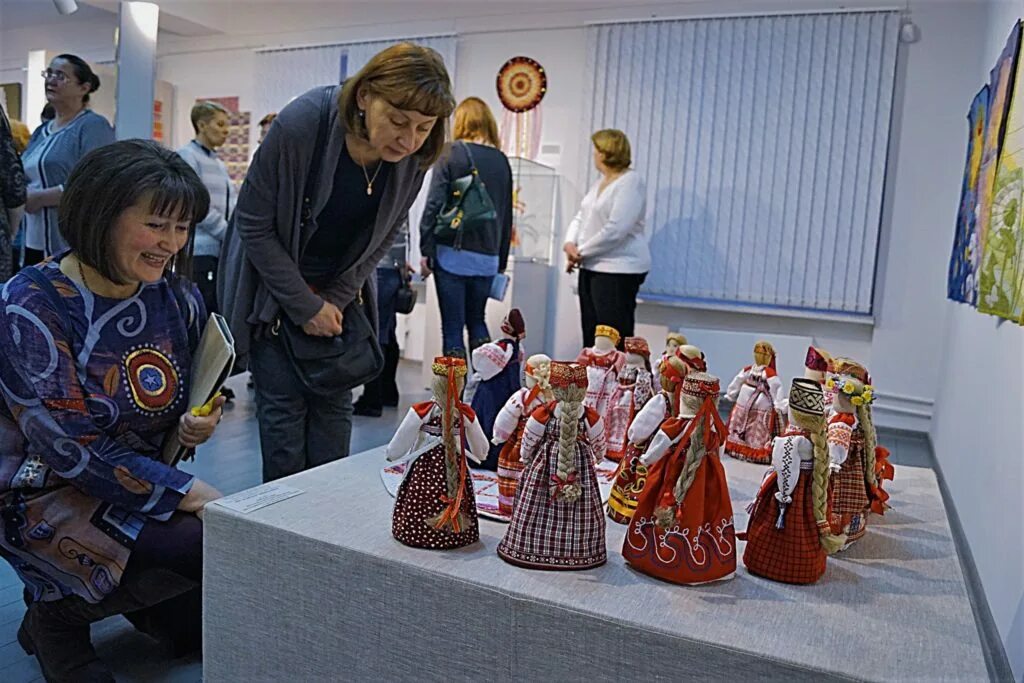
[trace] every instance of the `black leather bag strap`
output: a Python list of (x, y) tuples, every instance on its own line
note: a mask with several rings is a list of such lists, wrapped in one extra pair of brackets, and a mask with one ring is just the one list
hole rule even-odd
[(309, 169), (304, 187), (302, 214), (302, 224), (307, 224), (312, 220), (313, 204), (318, 188), (328, 135), (330, 112), (330, 99), (334, 86), (324, 86), (321, 101), (318, 128)]

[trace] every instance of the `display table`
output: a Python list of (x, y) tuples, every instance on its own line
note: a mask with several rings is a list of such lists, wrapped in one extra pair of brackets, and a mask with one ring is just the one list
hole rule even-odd
[[(900, 467), (890, 489), (894, 509), (873, 523), (862, 542), (829, 562), (827, 573), (816, 586), (788, 586), (753, 577), (740, 565), (733, 580), (699, 587), (684, 587), (658, 581), (629, 569), (619, 553), (626, 528), (608, 520), (609, 562), (601, 568), (579, 572), (528, 571), (504, 563), (494, 552), (507, 526), (481, 519), (481, 543), (456, 551), (421, 551), (400, 545), (390, 534), (392, 500), (379, 480), (383, 449), (377, 449), (281, 481), (305, 493), (245, 515), (213, 504), (205, 514), (204, 677), (206, 681), (477, 680), (484, 681), (705, 680), (795, 677), (800, 680), (988, 680), (981, 645), (934, 474), (928, 469)], [(739, 531), (746, 528), (745, 508), (759, 484), (765, 468), (725, 458)]]

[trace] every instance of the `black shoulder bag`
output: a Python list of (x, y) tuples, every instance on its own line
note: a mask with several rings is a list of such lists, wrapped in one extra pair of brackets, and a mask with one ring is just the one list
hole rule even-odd
[[(326, 396), (364, 384), (377, 377), (383, 369), (384, 359), (374, 330), (364, 309), (363, 292), (364, 282), (356, 299), (343, 310), (343, 332), (335, 337), (323, 337), (307, 335), (302, 328), (282, 314), (272, 328), (270, 333), (278, 335), (295, 372), (307, 390), (317, 395)], [(331, 88), (324, 88), (320, 111), (320, 120), (310, 168), (304, 188), (302, 214), (302, 227), (310, 225), (315, 219), (313, 215), (313, 200), (316, 195), (328, 134)]]

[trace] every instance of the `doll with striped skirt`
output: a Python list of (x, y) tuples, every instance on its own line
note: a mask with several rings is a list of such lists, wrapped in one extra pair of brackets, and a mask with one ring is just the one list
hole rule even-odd
[(751, 507), (743, 561), (750, 573), (776, 581), (794, 584), (815, 583), (825, 572), (827, 555), (838, 551), (845, 542), (845, 537), (833, 535), (828, 519), (828, 488), (830, 461), (826, 442), (824, 397), (821, 385), (813, 379), (799, 378), (793, 380), (789, 396), (789, 425), (784, 434), (773, 441), (772, 468), (766, 476)]
[(866, 532), (868, 513), (884, 514), (889, 496), (883, 489), (883, 481), (893, 479), (893, 467), (888, 461), (888, 450), (878, 445), (871, 410), (874, 394), (869, 374), (864, 366), (848, 358), (838, 358), (833, 361), (832, 372), (827, 384), (836, 393), (828, 424), (827, 437), (833, 468), (839, 470), (833, 479), (830, 501), (831, 505), (830, 519), (834, 534), (846, 534), (847, 540), (844, 550), (863, 537)]
[(464, 383), (467, 370), (464, 358), (437, 357), (432, 364), (434, 400), (413, 405), (386, 449), (387, 460), (393, 461), (406, 457), (411, 461), (398, 490), (393, 513), (392, 530), (394, 537), (403, 544), (417, 548), (454, 549), (479, 541), (479, 528), (473, 483), (468, 471), (467, 458), (479, 463), (488, 451), (488, 442), (471, 408), (457, 399)]
[(607, 457), (612, 460), (620, 461), (627, 450), (628, 444), (627, 434), (629, 426), (637, 413), (653, 395), (653, 380), (649, 358), (650, 354), (649, 346), (646, 340), (640, 337), (627, 337), (624, 342), (626, 362), (623, 369), (618, 376), (618, 388), (615, 402), (609, 406), (608, 413), (605, 417), (606, 431)]
[(726, 432), (717, 411), (719, 388), (718, 378), (702, 372), (689, 373), (683, 383), (680, 417), (665, 420), (641, 461), (651, 471), (625, 537), (622, 551), (626, 562), (639, 571), (673, 583), (694, 585), (730, 578), (736, 571), (736, 542), (728, 483), (718, 454)]
[(520, 452), (523, 433), (526, 423), (533, 411), (553, 400), (549, 379), (551, 359), (543, 354), (536, 354), (527, 359), (525, 366), (525, 387), (518, 390), (507, 401), (494, 421), (492, 444), (501, 446), (498, 461), (498, 497), (499, 511), (503, 514), (511, 516), (516, 492), (523, 467)]
[(735, 458), (759, 464), (769, 464), (771, 460), (772, 439), (781, 432), (779, 413), (785, 410), (783, 387), (775, 369), (775, 349), (766, 341), (758, 341), (754, 348), (754, 365), (747, 366), (738, 373), (727, 389), (726, 399), (735, 403), (728, 421), (728, 437), (725, 444), (725, 452)]
[(511, 522), (497, 550), (499, 556), (509, 563), (532, 569), (579, 570), (601, 566), (606, 560), (605, 521), (595, 465), (605, 457), (604, 423), (596, 411), (583, 405), (587, 387), (587, 369), (577, 364), (551, 362), (550, 383), (556, 400), (535, 410), (525, 426), (520, 453), (525, 466), (516, 496)]
[(706, 370), (703, 354), (696, 346), (685, 345), (678, 352), (660, 361), (659, 374), (661, 391), (648, 400), (632, 421), (628, 430), (628, 444), (625, 456), (620, 462), (608, 502), (608, 515), (612, 520), (622, 524), (628, 524), (636, 508), (637, 501), (647, 482), (648, 470), (641, 462), (641, 458), (646, 452), (652, 437), (665, 420), (679, 414), (680, 396), (684, 379), (689, 372)]
[(606, 439), (611, 430), (610, 421), (617, 420), (616, 429), (625, 434), (625, 415), (616, 415), (614, 409), (622, 399), (623, 390), (619, 383), (619, 377), (625, 369), (627, 355), (616, 348), (620, 340), (620, 333), (615, 328), (605, 325), (598, 325), (595, 329), (595, 341), (593, 347), (582, 349), (575, 362), (585, 367), (587, 375), (587, 391), (584, 403), (587, 407), (594, 409), (603, 419), (606, 431)]

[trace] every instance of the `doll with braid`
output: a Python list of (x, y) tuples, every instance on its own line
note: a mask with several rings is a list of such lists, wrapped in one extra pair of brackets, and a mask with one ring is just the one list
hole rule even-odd
[(532, 569), (579, 570), (601, 566), (606, 560), (605, 521), (595, 465), (605, 458), (604, 422), (596, 410), (584, 406), (587, 389), (587, 369), (579, 364), (551, 362), (549, 380), (555, 400), (533, 412), (525, 426), (520, 451), (524, 466), (509, 527), (497, 550), (499, 556), (509, 563)]
[(472, 409), (458, 399), (468, 371), (464, 358), (438, 357), (432, 363), (434, 400), (413, 404), (386, 450), (386, 458), (391, 461), (406, 457), (412, 460), (397, 492), (392, 523), (393, 536), (403, 544), (417, 548), (454, 549), (474, 543), (480, 539), (473, 483), (468, 471), (467, 458), (479, 462), (487, 455), (489, 445)]
[(743, 557), (747, 569), (753, 574), (776, 581), (794, 584), (815, 583), (825, 572), (827, 555), (835, 553), (845, 544), (845, 536), (834, 536), (828, 520), (828, 491), (830, 460), (826, 441), (824, 396), (821, 385), (813, 379), (799, 378), (793, 380), (788, 401), (789, 425), (784, 433), (773, 441), (772, 467), (750, 509), (746, 546)]
[(636, 570), (673, 583), (693, 585), (731, 578), (736, 571), (736, 545), (729, 489), (719, 452), (727, 432), (718, 414), (717, 402), (720, 389), (718, 379), (704, 372), (690, 372), (684, 380), (679, 417), (667, 419), (656, 434), (641, 461), (651, 472), (627, 531), (622, 550), (625, 560)]

